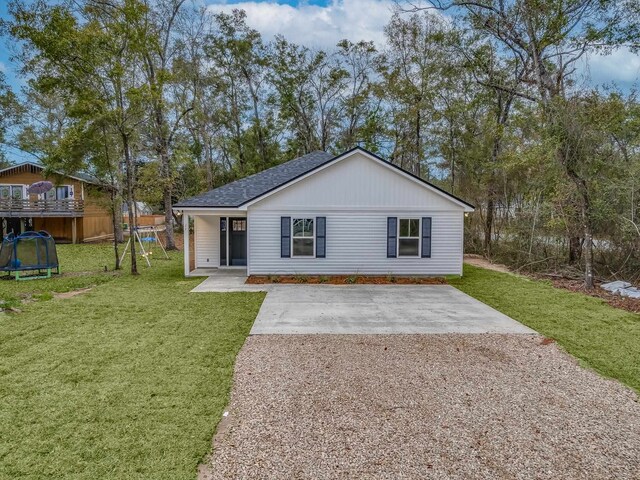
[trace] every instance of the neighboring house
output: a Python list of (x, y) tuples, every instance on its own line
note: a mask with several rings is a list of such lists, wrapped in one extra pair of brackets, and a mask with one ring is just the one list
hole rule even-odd
[[(473, 206), (369, 152), (359, 147), (337, 156), (322, 152), (314, 152), (176, 204), (174, 209), (182, 213), (185, 230), (185, 275), (205, 274), (208, 268), (246, 266), (249, 275), (282, 274), (328, 274), (429, 275), (462, 274), (464, 213), (473, 211)], [(192, 217), (194, 221), (194, 244), (195, 270), (191, 271), (188, 224)]]
[[(43, 176), (44, 167), (34, 163), (21, 163), (0, 170), (0, 223), (3, 236), (11, 232), (18, 234), (28, 230), (46, 230), (57, 240), (75, 243), (104, 239), (113, 235), (113, 226), (110, 213), (101, 200), (104, 193), (97, 180), (89, 175), (79, 173), (72, 176), (54, 172), (48, 179)], [(49, 180), (55, 185), (51, 190), (43, 194), (35, 195), (28, 192), (29, 185), (42, 180)]]

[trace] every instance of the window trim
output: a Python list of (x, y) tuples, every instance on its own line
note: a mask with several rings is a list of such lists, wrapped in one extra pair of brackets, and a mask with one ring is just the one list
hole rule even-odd
[[(422, 242), (422, 217), (413, 218), (415, 217), (397, 217), (396, 245), (396, 258), (421, 258)], [(403, 220), (407, 221), (416, 220), (418, 221), (418, 236), (400, 236), (400, 225)], [(408, 239), (417, 240), (418, 244), (418, 250), (416, 255), (401, 255), (400, 250), (400, 239)]]
[[(290, 230), (291, 234), (290, 245), (291, 250), (290, 251), (291, 255), (290, 258), (316, 258), (316, 216), (305, 217), (307, 216), (292, 217), (291, 216)], [(294, 237), (293, 227), (296, 220), (313, 220), (313, 235), (311, 236)], [(311, 255), (296, 255), (294, 252), (294, 238), (302, 238), (307, 239), (311, 238), (313, 240), (312, 253)]]
[[(39, 200), (55, 201), (74, 200), (75, 198), (75, 190), (73, 184), (62, 184), (58, 185), (54, 185), (50, 191), (45, 193), (39, 194), (37, 196)], [(67, 188), (68, 197), (62, 199), (58, 199), (57, 196), (58, 188)], [(46, 194), (52, 191), (56, 192), (55, 193), (55, 199), (51, 199), (47, 200), (46, 198)]]
[(0, 183), (0, 187), (9, 187), (9, 199), (13, 199), (13, 193), (12, 189), (16, 187), (20, 187), (22, 191), (22, 196), (20, 200), (23, 200), (28, 199), (27, 185), (15, 183)]

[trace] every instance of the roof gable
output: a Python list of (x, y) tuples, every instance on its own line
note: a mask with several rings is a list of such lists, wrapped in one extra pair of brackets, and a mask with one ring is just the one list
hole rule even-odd
[[(0, 175), (8, 175), (16, 173), (22, 173), (27, 172), (40, 174), (45, 168), (44, 166), (33, 162), (26, 162), (10, 166), (0, 170)], [(99, 184), (100, 182), (94, 177), (86, 173), (78, 172), (72, 175), (57, 171), (51, 172), (60, 176), (74, 179), (82, 182), (94, 184)]]
[(314, 171), (310, 174), (248, 204), (248, 208), (263, 210), (295, 210), (318, 206), (328, 210), (335, 209), (377, 209), (411, 211), (427, 210), (432, 211), (471, 210), (469, 206), (453, 199), (447, 194), (400, 170), (391, 167), (389, 163), (371, 156), (362, 150), (356, 150), (340, 159)]
[(339, 162), (349, 158), (358, 153), (384, 167), (396, 174), (401, 176), (430, 191), (449, 202), (451, 202), (461, 207), (466, 211), (474, 211), (475, 207), (469, 203), (447, 192), (425, 180), (378, 156), (360, 147), (356, 147), (334, 158), (330, 161), (295, 179), (243, 205), (248, 206), (262, 201), (270, 195), (272, 195), (297, 183), (303, 181), (310, 176), (314, 175), (322, 170), (327, 169)]
[(377, 162), (394, 172), (426, 188), (440, 196), (462, 207), (467, 211), (474, 211), (474, 206), (455, 196), (368, 151), (360, 147), (356, 147), (335, 157), (326, 152), (317, 151), (236, 181), (230, 183), (202, 194), (182, 201), (173, 206), (177, 209), (206, 208), (245, 208), (270, 196), (318, 172), (359, 152), (371, 160)]

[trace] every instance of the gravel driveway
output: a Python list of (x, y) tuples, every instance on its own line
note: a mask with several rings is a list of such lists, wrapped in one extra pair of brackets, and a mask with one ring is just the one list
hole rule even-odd
[(625, 387), (578, 366), (575, 361), (552, 344), (544, 345), (540, 336), (531, 335), (442, 335), (270, 335), (250, 336), (237, 359), (229, 416), (222, 422), (214, 442), (215, 453), (209, 464), (200, 466), (200, 479), (272, 478), (391, 478), (462, 478), (469, 479), (506, 478), (536, 479), (541, 478), (567, 479), (640, 478), (640, 408), (636, 394)]

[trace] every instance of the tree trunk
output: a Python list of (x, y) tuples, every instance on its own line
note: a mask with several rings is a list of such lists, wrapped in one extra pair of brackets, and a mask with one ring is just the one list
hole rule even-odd
[(136, 252), (135, 237), (136, 218), (134, 208), (135, 196), (134, 191), (134, 177), (133, 170), (134, 166), (132, 161), (129, 143), (129, 139), (127, 134), (123, 133), (122, 135), (123, 149), (125, 157), (126, 169), (127, 195), (127, 201), (129, 220), (129, 237), (131, 260), (131, 275), (138, 275)]
[(492, 236), (494, 216), (494, 212), (495, 206), (494, 204), (493, 193), (490, 192), (488, 198), (484, 232), (484, 252), (486, 257), (490, 257), (492, 248)]
[(585, 218), (584, 232), (585, 238), (585, 247), (584, 251), (585, 265), (585, 287), (588, 291), (594, 288), (593, 267), (593, 241), (592, 232), (587, 218)]
[(492, 165), (488, 182), (487, 193), (488, 198), (487, 203), (487, 213), (485, 223), (485, 233), (484, 246), (485, 254), (488, 258), (492, 252), (492, 236), (494, 228), (495, 206), (497, 196), (496, 177), (503, 144), (504, 129), (509, 117), (513, 96), (510, 96), (505, 99), (502, 92), (497, 92), (497, 103), (495, 113), (496, 128), (493, 139), (491, 158)]
[(120, 270), (120, 260), (118, 244), (119, 243), (118, 236), (118, 229), (122, 235), (122, 225), (118, 220), (118, 216), (122, 216), (121, 208), (121, 204), (118, 200), (118, 195), (116, 190), (113, 188), (110, 190), (112, 214), (112, 221), (114, 232), (113, 242), (115, 261), (114, 270)]
[(585, 287), (588, 291), (594, 288), (593, 267), (593, 237), (591, 217), (591, 204), (587, 188), (585, 182), (581, 180), (579, 187), (581, 189), (582, 199), (582, 215), (584, 234), (584, 249), (585, 271)]
[(569, 263), (574, 264), (580, 260), (582, 256), (582, 239), (577, 236), (570, 236), (569, 239)]
[[(114, 222), (114, 237), (117, 243), (124, 243), (123, 221), (123, 217), (122, 208), (123, 204), (121, 196), (119, 191), (118, 191), (114, 200), (115, 215)], [(117, 188), (120, 190), (120, 187)]]
[(167, 134), (164, 113), (161, 105), (156, 105), (155, 112), (156, 134), (156, 151), (161, 163), (161, 176), (163, 183), (163, 204), (165, 212), (165, 216), (166, 250), (178, 250), (175, 244), (174, 231), (174, 224), (172, 212), (173, 179), (171, 177), (171, 168)]

